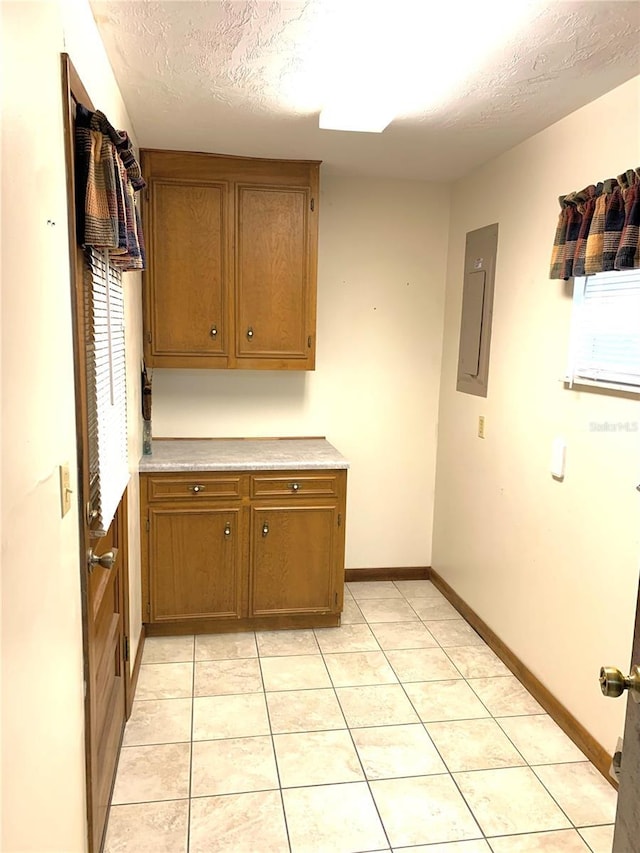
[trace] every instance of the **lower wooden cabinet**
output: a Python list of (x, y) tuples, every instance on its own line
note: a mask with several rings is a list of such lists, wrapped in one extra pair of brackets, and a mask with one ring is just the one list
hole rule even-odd
[(201, 618), (240, 618), (242, 614), (242, 531), (240, 507), (224, 508), (201, 505), (172, 507), (164, 506), (151, 506), (148, 512), (149, 523), (150, 585), (150, 621), (159, 622), (170, 620)]
[(251, 509), (251, 544), (249, 613), (254, 616), (300, 613), (309, 614), (335, 612), (338, 604), (338, 591), (336, 587), (336, 572), (327, 570), (329, 566), (335, 566), (339, 556), (341, 519), (336, 505), (318, 506), (306, 504), (296, 506), (284, 507), (259, 506)]
[(237, 630), (241, 629), (338, 625), (343, 604), (346, 470), (311, 472), (271, 472), (172, 474), (141, 474), (143, 617), (149, 634)]

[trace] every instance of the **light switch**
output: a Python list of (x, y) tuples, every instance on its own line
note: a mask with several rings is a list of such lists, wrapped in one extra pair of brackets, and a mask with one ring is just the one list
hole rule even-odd
[(485, 437), (485, 416), (480, 415), (478, 418), (478, 437), (484, 439)]
[(566, 444), (564, 438), (559, 437), (554, 439), (552, 446), (551, 473), (555, 479), (562, 480), (565, 475), (566, 451)]
[(60, 486), (61, 508), (61, 514), (63, 518), (71, 508), (71, 499), (72, 491), (70, 483), (70, 472), (69, 463), (65, 463), (60, 466)]

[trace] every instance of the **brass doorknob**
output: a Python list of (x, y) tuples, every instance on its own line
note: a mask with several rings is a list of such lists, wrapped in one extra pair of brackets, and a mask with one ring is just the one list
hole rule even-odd
[(600, 671), (600, 675), (599, 679), (602, 693), (606, 696), (612, 698), (616, 698), (623, 694), (625, 690), (629, 690), (635, 701), (640, 703), (640, 667), (632, 666), (630, 675), (627, 677), (618, 669), (614, 667), (602, 667)]
[(118, 548), (114, 548), (101, 555), (94, 554), (93, 550), (89, 549), (87, 556), (88, 560), (88, 566), (90, 573), (98, 565), (106, 569), (112, 569), (117, 559)]

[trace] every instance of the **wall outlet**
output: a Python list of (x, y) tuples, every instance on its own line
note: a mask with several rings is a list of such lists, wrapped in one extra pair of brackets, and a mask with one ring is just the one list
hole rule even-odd
[(60, 477), (60, 486), (61, 508), (61, 516), (64, 517), (71, 508), (71, 499), (72, 491), (70, 483), (70, 472), (69, 463), (65, 463), (59, 467)]
[(485, 416), (478, 416), (478, 432), (477, 430), (478, 437), (484, 439), (485, 437)]

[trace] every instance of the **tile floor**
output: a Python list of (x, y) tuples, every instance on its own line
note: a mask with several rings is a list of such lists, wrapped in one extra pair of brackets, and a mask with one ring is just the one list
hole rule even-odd
[(106, 853), (363, 853), (389, 851), (416, 853), (610, 853), (615, 813), (615, 792), (429, 581), (359, 583), (348, 585), (341, 628), (147, 639), (133, 712), (125, 731), (106, 840)]

